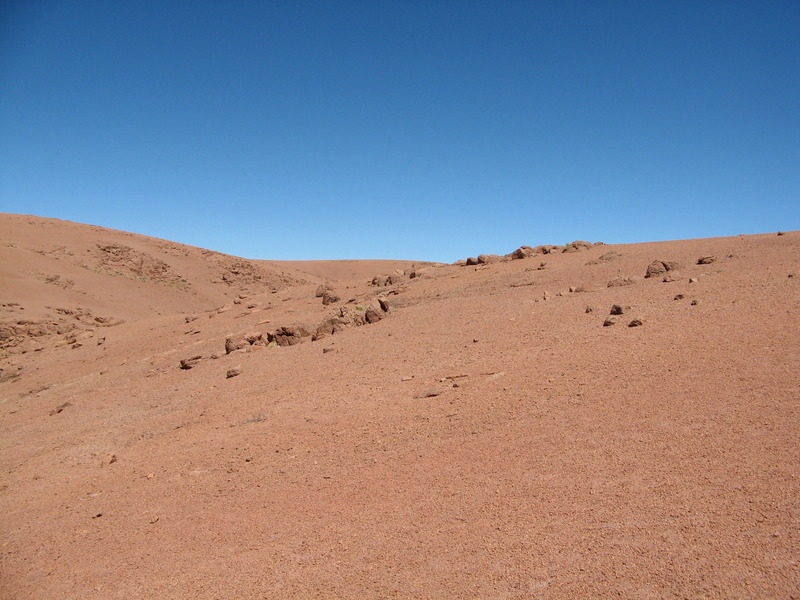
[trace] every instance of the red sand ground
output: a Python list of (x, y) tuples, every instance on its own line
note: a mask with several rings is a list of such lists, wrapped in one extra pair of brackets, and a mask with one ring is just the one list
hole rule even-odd
[[(317, 263), (249, 261), (128, 233), (34, 217), (0, 214), (0, 597), (22, 599), (237, 598), (800, 598), (800, 451), (800, 232), (630, 245), (607, 245), (474, 267), (343, 261)], [(226, 338), (300, 324), (312, 331), (342, 305), (348, 315), (380, 314), (378, 296), (395, 304), (382, 320), (290, 346), (253, 345), (225, 355)], [(671, 282), (642, 277), (654, 259), (681, 263)], [(415, 267), (417, 277), (375, 288), (370, 279)], [(315, 290), (326, 278), (342, 300), (324, 307)], [(613, 303), (626, 307), (615, 325), (603, 327)], [(609, 280), (630, 276), (633, 284), (608, 288)], [(192, 369), (179, 369), (180, 359), (201, 356)], [(712, 264), (695, 264), (709, 254), (717, 257)]]

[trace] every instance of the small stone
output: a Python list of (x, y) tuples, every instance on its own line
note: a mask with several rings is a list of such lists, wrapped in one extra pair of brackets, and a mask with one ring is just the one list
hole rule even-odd
[(438, 396), (442, 393), (442, 390), (437, 388), (432, 388), (419, 393), (415, 395), (415, 398), (426, 398)]
[(401, 376), (401, 381), (409, 381), (413, 380), (413, 376), (403, 376), (402, 378)]
[(777, 234), (777, 236), (782, 236), (786, 234), (782, 231), (778, 231)]
[(116, 462), (117, 462), (118, 458), (116, 454), (111, 453), (106, 457), (106, 461), (104, 461), (108, 464), (112, 464)]
[(69, 402), (66, 402), (56, 407), (55, 409), (51, 410), (49, 414), (52, 416), (60, 413), (66, 408), (67, 408), (73, 405)]
[(542, 299), (544, 300), (548, 300), (551, 296), (550, 292), (546, 290), (545, 290), (542, 295)]
[(327, 353), (335, 351), (334, 350), (334, 348), (330, 347), (326, 347), (328, 348), (323, 348), (323, 353)]
[(676, 295), (675, 294), (674, 300), (680, 300), (685, 298), (685, 295), (681, 293), (680, 293)]
[(700, 303), (699, 300), (695, 299), (693, 299), (690, 304), (693, 306), (695, 306), (699, 304)]
[(603, 326), (606, 327), (611, 326), (616, 324), (618, 320), (614, 317), (609, 317), (604, 321)]
[(226, 374), (226, 378), (232, 378), (237, 376), (241, 374), (241, 369), (240, 367), (236, 367), (228, 370)]
[(188, 370), (196, 366), (199, 362), (202, 357), (201, 355), (197, 355), (190, 358), (181, 359), (180, 364), (180, 369)]
[(711, 255), (709, 256), (700, 257), (697, 261), (697, 264), (700, 265), (710, 264), (716, 261), (716, 256)]
[(628, 325), (628, 327), (636, 327), (641, 326), (643, 325), (643, 321), (639, 319), (633, 319)]
[(622, 315), (624, 312), (624, 308), (620, 305), (617, 304), (613, 305), (610, 311), (611, 316), (612, 315)]
[(585, 313), (592, 313), (595, 309), (596, 308), (592, 305), (587, 305), (585, 309)]
[(699, 281), (698, 278), (690, 278), (689, 281), (690, 285), (692, 283), (697, 283)]

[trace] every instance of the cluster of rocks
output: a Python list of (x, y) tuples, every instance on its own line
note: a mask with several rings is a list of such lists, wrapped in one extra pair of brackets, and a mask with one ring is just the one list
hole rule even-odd
[(523, 245), (507, 255), (487, 254), (482, 254), (475, 257), (471, 257), (457, 261), (453, 264), (460, 266), (473, 266), (528, 258), (539, 255), (576, 252), (591, 248), (595, 245), (599, 245), (603, 242), (594, 243), (578, 240), (561, 246), (557, 245), (541, 245), (534, 247)]
[(99, 266), (101, 270), (113, 275), (120, 275), (164, 282), (176, 282), (183, 281), (181, 276), (171, 265), (156, 257), (122, 244), (96, 244), (96, 254)]
[[(671, 282), (676, 281), (676, 276), (678, 271), (681, 267), (680, 263), (673, 261), (655, 260), (648, 265), (644, 276), (646, 279), (656, 277), (662, 277), (662, 282)], [(628, 276), (624, 277), (620, 276), (608, 281), (607, 287), (618, 287), (630, 285), (640, 280), (635, 276)], [(701, 265), (711, 264), (717, 260), (716, 256), (711, 255), (698, 258), (696, 264)], [(691, 278), (690, 283), (696, 282), (697, 278)], [(613, 261), (613, 258), (608, 259)]]
[(340, 332), (345, 329), (351, 327), (355, 327), (378, 322), (384, 317), (384, 313), (388, 311), (388, 305), (385, 311), (382, 304), (380, 309), (370, 306), (365, 307), (359, 306), (354, 307), (344, 306), (339, 307), (332, 315), (321, 322), (316, 329), (311, 341), (316, 341)]
[[(252, 332), (242, 335), (228, 336), (225, 341), (225, 354), (251, 351), (257, 348), (289, 346), (298, 344), (309, 338), (316, 341), (340, 332), (350, 327), (355, 327), (378, 322), (390, 311), (404, 304), (399, 297), (378, 297), (378, 306), (340, 306), (328, 317), (323, 320), (313, 331), (303, 325), (282, 326), (268, 333)], [(193, 369), (203, 358), (201, 354), (180, 360), (179, 368), (186, 370)], [(333, 290), (320, 285), (323, 298)], [(217, 358), (216, 354), (210, 358)], [(228, 377), (236, 376), (228, 374)]]
[[(631, 306), (623, 306), (615, 303), (610, 310), (609, 315), (605, 320), (603, 324), (604, 327), (612, 326), (619, 322), (620, 317), (630, 310)], [(635, 318), (628, 323), (628, 327), (637, 327), (643, 325), (643, 319)], [(587, 310), (588, 313), (593, 311)]]
[(260, 347), (290, 346), (300, 343), (303, 339), (311, 335), (309, 331), (304, 327), (300, 325), (294, 325), (290, 326), (282, 326), (271, 332), (265, 334), (260, 332), (251, 332), (243, 335), (227, 337), (225, 343), (225, 352), (227, 354), (253, 346)]
[(53, 314), (47, 314), (44, 319), (39, 320), (19, 319), (7, 321), (0, 321), (0, 356), (7, 354), (22, 354), (44, 350), (45, 345), (43, 340), (57, 336), (64, 336), (59, 340), (55, 340), (54, 347), (67, 346), (76, 348), (81, 346), (80, 340), (92, 337), (95, 328), (116, 326), (124, 321), (117, 319), (94, 315), (89, 309), (79, 307), (74, 309), (66, 308), (52, 308)]
[(391, 275), (380, 275), (373, 277), (370, 283), (372, 286), (383, 287), (397, 285), (408, 279), (413, 279), (421, 277), (430, 270), (430, 267), (418, 267), (414, 266), (406, 270), (396, 269)]
[(318, 286), (315, 293), (315, 297), (322, 298), (323, 305), (333, 304), (340, 301), (340, 298), (328, 281)]

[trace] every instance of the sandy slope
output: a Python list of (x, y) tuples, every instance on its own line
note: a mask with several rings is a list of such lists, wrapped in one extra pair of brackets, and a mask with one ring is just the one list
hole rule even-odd
[[(23, 355), (21, 343), (7, 347), (1, 362), (0, 411), (0, 597), (9, 598), (800, 598), (799, 540), (800, 232), (764, 235), (592, 248), (472, 267), (431, 266), (386, 288), (369, 285), (368, 265), (312, 265), (304, 284), (291, 264), (260, 290), (251, 282), (213, 283), (215, 273), (200, 250), (187, 248), (184, 262), (168, 262), (144, 237), (125, 237), (125, 245), (161, 258), (192, 284), (197, 296), (151, 280), (148, 299), (114, 304), (127, 287), (112, 294), (60, 258), (87, 311), (125, 320), (92, 324), (84, 317), (80, 331), (38, 335)], [(2, 287), (5, 321), (51, 304), (40, 295), (57, 285), (29, 283), (31, 273), (62, 274), (17, 240), (11, 249), (4, 228), (0, 251), (15, 250), (13, 266), (2, 260)], [(301, 325), (311, 332), (345, 306), (342, 330), (317, 340), (269, 348), (280, 327)], [(77, 255), (86, 250), (84, 236), (70, 237), (74, 225), (46, 220), (49, 242)], [(655, 259), (680, 263), (670, 282), (642, 276)], [(259, 332), (266, 340), (226, 355), (226, 339)], [(314, 294), (319, 280), (332, 279), (340, 301), (326, 306)], [(625, 307), (616, 324), (603, 327), (613, 303)], [(371, 306), (381, 321), (356, 326)], [(631, 276), (633, 284), (608, 288), (609, 281)], [(179, 360), (198, 356), (193, 369), (180, 369)], [(697, 258), (711, 255), (717, 260), (698, 266)], [(120, 241), (119, 232), (94, 231)], [(378, 297), (392, 308), (384, 315)]]

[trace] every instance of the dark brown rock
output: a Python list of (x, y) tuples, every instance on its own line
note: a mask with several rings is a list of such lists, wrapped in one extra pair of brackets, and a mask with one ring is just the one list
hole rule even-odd
[(244, 340), (248, 342), (250, 345), (254, 345), (261, 344), (264, 340), (262, 332), (250, 332), (244, 335)]
[(680, 269), (680, 263), (673, 261), (663, 261), (655, 260), (648, 267), (644, 278), (648, 278), (661, 275), (670, 271), (674, 271)]
[(621, 305), (615, 304), (611, 307), (610, 314), (613, 315), (621, 315), (624, 313), (624, 309)]
[(319, 324), (315, 332), (312, 337), (312, 340), (315, 341), (334, 334), (335, 330), (334, 319), (326, 319), (326, 320)]
[(511, 253), (511, 259), (522, 259), (527, 258), (532, 256), (536, 253), (535, 249), (529, 246), (525, 246), (523, 245)]
[(699, 265), (703, 265), (710, 264), (716, 261), (716, 256), (710, 255), (711, 256), (706, 256), (698, 258), (697, 263)]
[(233, 367), (235, 368), (228, 369), (226, 373), (226, 378), (232, 378), (237, 376), (241, 374), (241, 372), (242, 372), (240, 367)]
[(645, 278), (650, 278), (656, 276), (662, 275), (666, 273), (666, 269), (664, 265), (661, 261), (653, 261), (647, 268)]
[(243, 348), (249, 345), (249, 344), (243, 337), (239, 336), (240, 337), (230, 337), (226, 338), (225, 347), (226, 354), (229, 354), (235, 351)]
[(188, 370), (194, 367), (198, 364), (202, 357), (201, 355), (197, 355), (192, 357), (180, 360), (180, 369)]
[(442, 393), (442, 390), (437, 388), (433, 388), (431, 389), (425, 390), (416, 394), (414, 397), (419, 399), (422, 398), (426, 398), (438, 396)]
[(280, 346), (289, 346), (297, 344), (301, 342), (302, 338), (310, 336), (310, 334), (304, 327), (297, 325), (292, 326), (284, 326), (267, 335), (270, 343), (274, 343)]
[(628, 325), (628, 327), (635, 327), (642, 326), (644, 322), (640, 319), (633, 319)]
[(466, 259), (466, 265), (468, 266), (472, 266), (480, 264), (478, 258), (472, 257), (470, 257)]
[(322, 301), (323, 305), (329, 305), (340, 301), (340, 297), (332, 290), (325, 290), (322, 296)]
[(371, 324), (377, 322), (383, 318), (384, 313), (382, 311), (370, 306), (365, 312), (365, 319), (367, 323)]

